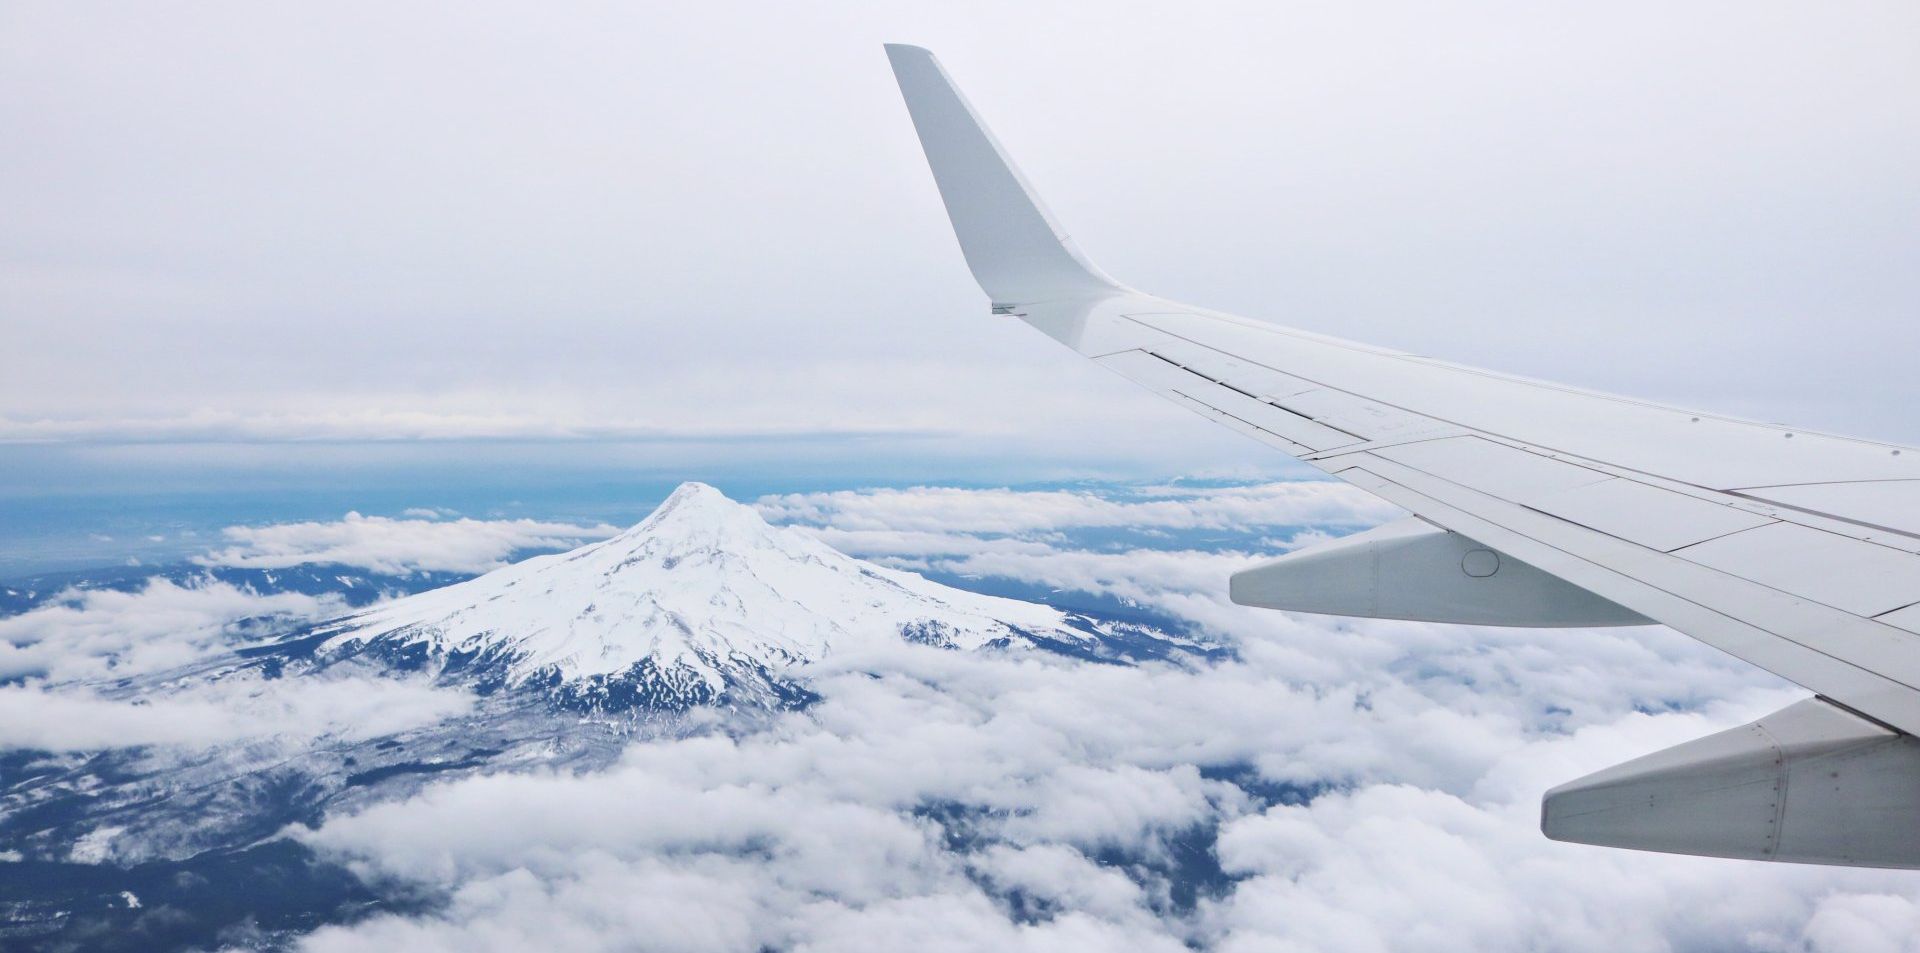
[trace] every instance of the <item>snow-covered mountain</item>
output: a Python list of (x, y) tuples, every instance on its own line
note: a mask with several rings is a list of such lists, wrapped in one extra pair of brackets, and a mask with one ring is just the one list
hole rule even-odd
[(1023, 644), (1087, 651), (1117, 634), (1114, 624), (1031, 603), (967, 592), (844, 555), (803, 530), (771, 526), (755, 510), (702, 483), (685, 483), (644, 521), (610, 539), (561, 554), (532, 558), (465, 582), (399, 599), (321, 626), (308, 637), (318, 660), (376, 657), (491, 692), (539, 685), (584, 708), (681, 708), (718, 701), (783, 706), (805, 696), (786, 677), (792, 668), (838, 651), (906, 640), (961, 649)]
[[(434, 696), (430, 712), (381, 724), (358, 705), (309, 731), (282, 728), (204, 744), (127, 746), (100, 751), (4, 751), (0, 761), (0, 949), (22, 936), (55, 936), (77, 908), (103, 924), (126, 914), (123, 892), (220, 921), (219, 905), (258, 882), (295, 883), (300, 900), (273, 922), (292, 932), (347, 910), (412, 899), (382, 897), (277, 835), (288, 828), (408, 796), (430, 783), (470, 773), (522, 770), (591, 771), (614, 763), (635, 737), (669, 737), (721, 723), (740, 731), (773, 722), (812, 699), (805, 664), (835, 654), (913, 642), (958, 650), (1033, 650), (1097, 662), (1191, 661), (1224, 651), (1145, 625), (964, 591), (843, 555), (804, 530), (775, 527), (711, 487), (690, 482), (626, 533), (570, 552), (532, 558), (479, 577), (391, 600), (175, 668), (67, 686), (108, 703), (179, 703), (190, 714), (214, 703), (271, 714), (295, 703), (388, 687)], [(264, 593), (334, 581), (350, 596), (403, 592), (423, 581), (363, 578), (311, 568), (228, 580)]]

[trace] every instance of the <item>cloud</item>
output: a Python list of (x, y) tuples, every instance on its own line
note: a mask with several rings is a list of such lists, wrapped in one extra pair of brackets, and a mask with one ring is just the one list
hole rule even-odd
[(355, 740), (379, 737), (442, 720), (471, 708), (472, 696), (465, 692), (435, 688), (423, 682), (368, 678), (304, 678), (265, 680), (248, 677), (235, 677), (209, 682), (187, 682), (157, 695), (128, 700), (101, 697), (82, 687), (0, 686), (0, 749), (29, 749), (67, 752), (155, 745), (199, 748), (241, 740), (272, 738), (297, 745), (326, 737)]
[(477, 880), (455, 891), (445, 917), (425, 921), (383, 916), (354, 929), (323, 928), (304, 940), (303, 947), (316, 953), (406, 949), (423, 953), (562, 949), (585, 952), (632, 949), (637, 938), (643, 938), (648, 949), (670, 953), (763, 948), (765, 943), (749, 916), (764, 885), (744, 866), (711, 865), (705, 869), (662, 863), (623, 864), (598, 851), (581, 854), (576, 870), (546, 878), (527, 870), (516, 870)]
[(1021, 534), (1076, 528), (1181, 529), (1243, 529), (1323, 524), (1355, 526), (1372, 525), (1402, 514), (1398, 509), (1350, 485), (1329, 481), (1289, 481), (1225, 487), (1145, 486), (1120, 494), (1070, 490), (1040, 491), (922, 487), (791, 494), (764, 497), (755, 504), (770, 520), (829, 526), (841, 531), (995, 534)]
[[(818, 704), (750, 725), (716, 711), (683, 736), (638, 738), (600, 772), (504, 771), (431, 783), (405, 799), (367, 805), (291, 834), (370, 877), (412, 880), (449, 897), (445, 908), (323, 928), (301, 941), (308, 950), (623, 949), (643, 935), (651, 948), (1160, 950), (1701, 950), (1727, 947), (1824, 952), (1904, 948), (1920, 895), (1900, 874), (1673, 857), (1550, 843), (1537, 832), (1540, 793), (1571, 777), (1754, 718), (1805, 694), (1664, 628), (1536, 631), (1297, 616), (1232, 606), (1221, 582), (1247, 555), (1190, 548), (1182, 534), (1214, 504), (1267, 491), (1119, 490), (1119, 504), (1180, 502), (1185, 513), (1150, 508), (1170, 548), (1075, 549), (1073, 522), (1108, 519), (1097, 505), (1007, 490), (949, 493), (924, 526), (896, 539), (905, 560), (1135, 598), (1235, 646), (1232, 659), (1133, 666), (1087, 664), (1036, 652), (957, 652), (905, 644), (831, 656), (807, 671)], [(0, 745), (77, 750), (132, 744), (187, 746), (256, 738), (296, 745), (329, 734), (369, 737), (459, 714), (471, 699), (408, 682), (237, 679), (140, 701), (36, 681), (0, 690)], [(168, 645), (167, 605), (197, 634), (168, 650), (193, 654), (231, 643), (234, 620), (268, 604), (238, 591), (154, 584), (138, 594), (74, 593), (63, 606), (9, 619), (43, 643), (82, 645), (70, 672), (140, 670), (145, 640)], [(856, 510), (881, 493), (824, 497), (812, 517), (833, 533), (841, 504)], [(300, 529), (284, 552), (335, 552), (353, 541)], [(1228, 538), (1284, 533), (1288, 526), (1259, 526)], [(997, 529), (970, 529), (970, 511)], [(324, 607), (286, 602), (290, 615)], [(476, 521), (418, 520), (430, 528)]]
[[(1190, 549), (1079, 551), (1057, 534), (1109, 516), (1084, 500), (998, 490), (808, 495), (762, 502), (769, 511), (868, 539), (944, 568), (1130, 596), (1233, 641), (1237, 658), (1197, 665), (1100, 666), (1023, 653), (960, 653), (907, 645), (833, 656), (809, 670), (820, 703), (756, 729), (637, 741), (609, 771), (503, 775), (440, 782), (408, 799), (329, 819), (298, 837), (374, 876), (415, 879), (453, 891), (449, 909), (417, 917), (386, 916), (313, 934), (308, 950), (510, 946), (553, 935), (580, 949), (614, 949), (637, 930), (658, 931), (662, 948), (1276, 950), (1680, 950), (1724, 948), (1730, 937), (1757, 949), (1832, 951), (1901, 941), (1920, 896), (1896, 874), (1727, 862), (1554, 844), (1538, 834), (1538, 798), (1553, 783), (1759, 716), (1805, 694), (1664, 628), (1534, 631), (1292, 616), (1230, 605), (1220, 580), (1247, 556)], [(1184, 512), (1144, 510), (1176, 530), (1217, 518), (1191, 497)], [(648, 889), (679, 898), (674, 917), (621, 902)], [(916, 528), (888, 531), (872, 513), (896, 506), (921, 513)]]
[[(1265, 557), (1330, 537), (1317, 526), (1354, 530), (1403, 515), (1401, 511), (1344, 483), (1315, 479), (1222, 486), (1147, 485), (1079, 490), (1033, 490), (920, 487), (763, 496), (755, 505), (770, 519), (804, 526), (835, 548), (898, 568), (969, 578), (994, 577), (1111, 596), (1132, 603), (1151, 604), (1210, 626), (1247, 618), (1243, 613), (1224, 612), (1227, 577)], [(1198, 542), (1194, 534), (1208, 535), (1209, 549), (1179, 549)], [(1285, 528), (1294, 538), (1283, 540), (1267, 535)], [(1261, 550), (1259, 554), (1234, 551), (1235, 545)]]
[(1057, 551), (1055, 547), (1043, 541), (1004, 537), (989, 537), (965, 533), (876, 530), (871, 529), (849, 530), (831, 526), (807, 526), (807, 530), (834, 548), (869, 559), (887, 557), (899, 564), (898, 558), (936, 554), (1011, 554), (1042, 555)]
[(189, 586), (155, 577), (136, 590), (69, 590), (24, 613), (0, 618), (0, 680), (32, 676), (59, 681), (106, 676), (125, 676), (170, 668), (271, 635), (296, 622), (344, 614), (347, 605), (336, 597), (285, 593), (261, 595), (221, 582), (203, 581)]
[[(565, 921), (564, 936), (583, 949), (615, 948), (629, 927), (615, 899), (650, 884), (699, 890), (707, 899), (685, 907), (667, 935), (684, 950), (756, 945), (801, 949), (884, 948), (894, 945), (1173, 949), (1188, 943), (1225, 950), (1714, 949), (1728, 937), (1773, 938), (1781, 949), (1837, 950), (1842, 938), (1898, 936), (1911, 892), (1886, 873), (1721, 862), (1554, 844), (1537, 834), (1538, 795), (1549, 783), (1739, 721), (1797, 694), (1723, 675), (1732, 699), (1697, 710), (1646, 715), (1618, 697), (1568, 731), (1534, 731), (1495, 704), (1454, 712), (1390, 673), (1349, 689), (1295, 683), (1251, 660), (1190, 671), (1109, 667), (912, 649), (851, 660), (815, 683), (826, 701), (759, 734), (642, 742), (606, 773), (503, 775), (438, 784), (414, 798), (328, 821), (304, 839), (377, 875), (416, 878), (455, 890), (453, 908), (421, 918), (387, 917), (315, 934), (308, 949), (338, 951), (409, 945), (451, 949), (484, 935), (513, 943)], [(1188, 833), (1216, 829), (1223, 884), (1190, 909), (1171, 903), (1172, 863)], [(1245, 763), (1267, 784), (1294, 784), (1303, 802), (1268, 806), (1198, 768)], [(1818, 900), (1889, 891), (1902, 903)]]
[(569, 548), (583, 542), (613, 535), (619, 528), (607, 525), (588, 526), (528, 519), (504, 520), (393, 518), (349, 513), (340, 521), (315, 521), (227, 527), (222, 534), (231, 545), (196, 558), (202, 565), (259, 568), (278, 568), (317, 563), (338, 563), (390, 574), (436, 571), (478, 573), (501, 567), (517, 551), (536, 548)]
[[(454, 946), (475, 936), (532, 937), (556, 918), (573, 922), (562, 935), (578, 949), (618, 948), (631, 935), (606, 929), (615, 900), (640, 883), (691, 883), (710, 900), (683, 908), (663, 945), (686, 948), (892, 949), (905, 942), (935, 948), (1180, 949), (1178, 938), (1147, 909), (1142, 892), (1116, 873), (1082, 889), (1056, 883), (1045, 890), (1059, 900), (1086, 900), (1045, 923), (1011, 921), (975, 878), (1036, 887), (1065, 870), (1098, 870), (1081, 851), (1153, 839), (1207, 814), (1211, 785), (1186, 767), (1122, 765), (1097, 750), (1076, 770), (1053, 771), (1076, 745), (1055, 723), (1047, 683), (1070, 670), (1048, 661), (998, 662), (907, 646), (900, 655), (851, 661), (867, 672), (886, 662), (880, 681), (852, 672), (831, 676), (838, 690), (816, 718), (790, 718), (766, 736), (709, 736), (635, 746), (617, 768), (591, 775), (499, 775), (432, 787), (418, 797), (329, 822), (306, 837), (317, 848), (354, 858), (381, 874), (424, 878), (456, 887), (455, 909), (430, 920), (381, 919), (350, 929), (320, 931), (309, 943), (316, 950), (372, 949), (405, 938), (411, 945)], [(916, 806), (950, 800), (988, 810), (982, 821), (1006, 847), (974, 868), (945, 846), (940, 826), (915, 814)], [(1036, 702), (995, 712), (981, 698), (942, 691), (949, 679), (987, 687), (999, 679), (985, 666), (1011, 665), (1019, 685), (1001, 685)], [(1052, 843), (1021, 863), (1024, 843)]]
[(956, 558), (938, 558), (926, 561), (926, 565), (963, 576), (993, 576), (1038, 582), (1050, 586), (1114, 595), (1140, 602), (1160, 602), (1197, 596), (1225, 598), (1229, 575), (1254, 563), (1257, 558), (1246, 553), (1136, 549), (1119, 552), (1089, 552), (1082, 550), (1051, 548), (1043, 552), (1007, 551), (980, 552)]
[[(709, 464), (775, 447), (802, 447), (840, 459), (851, 450), (964, 458), (990, 453), (1019, 457), (1022, 473), (1085, 471), (1089, 466), (1138, 468), (1148, 454), (1127, 436), (1144, 421), (1166, 425), (1165, 448), (1184, 448), (1219, 466), (1235, 465), (1261, 475), (1299, 470), (1292, 459), (1191, 420), (1184, 412), (1090, 365), (1077, 369), (1091, 387), (1061, 391), (1048, 375), (1011, 368), (956, 368), (949, 361), (900, 357), (881, 365), (825, 359), (803, 365), (741, 358), (718, 376), (710, 369), (662, 368), (638, 381), (621, 376), (617, 395), (607, 400), (555, 390), (550, 380), (497, 385), (485, 391), (344, 393), (331, 389), (267, 398), (245, 406), (175, 412), (0, 414), (0, 450), (11, 444), (129, 444), (190, 445), (179, 452), (216, 458), (227, 443), (291, 444), (321, 456), (345, 443), (361, 450), (397, 444), (516, 443), (543, 459), (562, 446), (607, 466), (607, 444), (654, 449), (650, 464), (667, 451)], [(1041, 364), (1084, 359), (1037, 339), (1031, 349)], [(1033, 466), (1046, 446), (1059, 447), (1070, 435), (1082, 452)], [(872, 401), (874, 392), (918, 394), (915, 400)], [(1043, 401), (1048, 412), (1037, 418), (1030, 409)]]
[(326, 736), (355, 739), (381, 736), (455, 715), (472, 705), (471, 695), (411, 681), (328, 676), (265, 680), (249, 674), (210, 679), (191, 676), (158, 683), (147, 681), (136, 695), (127, 693), (124, 680), (178, 669), (281, 635), (302, 623), (335, 617), (349, 610), (341, 598), (290, 593), (261, 594), (204, 577), (181, 582), (155, 577), (134, 590), (69, 590), (26, 612), (0, 618), (0, 680), (15, 682), (0, 686), (0, 749), (83, 751), (149, 745), (196, 748), (234, 741), (272, 739), (295, 746)]
[(1101, 866), (1076, 849), (1054, 843), (1023, 847), (996, 844), (970, 858), (971, 869), (991, 883), (999, 894), (1017, 891), (1044, 902), (1116, 920), (1124, 920), (1138, 916), (1148, 900), (1141, 886), (1116, 869)]
[[(1920, 902), (1911, 896), (1874, 893), (1828, 895), (1818, 901), (1804, 931), (1807, 944), (1813, 950), (1855, 953), (1912, 953), (1920, 948)], [(1793, 948), (1789, 943), (1767, 942), (1759, 948), (1785, 951)]]
[[(424, 434), (640, 424), (750, 427), (760, 416), (817, 430), (888, 423), (959, 432), (995, 426), (1035, 436), (1028, 453), (1083, 460), (1103, 445), (1162, 455), (1207, 425), (1152, 413), (1128, 385), (987, 310), (958, 253), (878, 45), (905, 35), (933, 45), (1082, 246), (1129, 283), (1335, 333), (1614, 391), (1680, 397), (1813, 425), (1872, 422), (1901, 436), (1915, 281), (1900, 257), (1915, 193), (1913, 103), (1912, 13), (1903, 3), (1784, 8), (1761, 18), (1741, 4), (1604, 4), (1548, 16), (1519, 4), (1497, 9), (1498, 29), (1418, 3), (1303, 8), (1227, 2), (1168, 19), (1159, 4), (1125, 3), (1092, 24), (1073, 5), (994, 1), (959, 8), (724, 3), (554, 12), (495, 2), (470, 5), (457, 31), (437, 11), (348, 4), (323, 17), (299, 8), (245, 4), (100, 17), (88, 4), (50, 4), (10, 19), (2, 59), (34, 78), (0, 106), (0, 207), (11, 347), (0, 353), (0, 402), (13, 420), (81, 434), (203, 414), (225, 435)], [(1806, 313), (1844, 315), (1856, 334), (1809, 326)], [(1152, 60), (1166, 68), (1117, 74), (1109, 64)], [(1053, 411), (1085, 387), (1088, 413)], [(1728, 313), (1748, 332), (1729, 342)]]
[[(1306, 805), (1280, 805), (1224, 824), (1217, 847), (1224, 867), (1239, 880), (1230, 894), (1206, 905), (1201, 917), (1224, 951), (1294, 950), (1461, 951), (1551, 948), (1572, 951), (1656, 951), (1742, 948), (1819, 951), (1868, 949), (1911, 920), (1911, 888), (1880, 872), (1744, 863), (1554, 844), (1539, 838), (1535, 798), (1466, 796), (1404, 784), (1378, 784), (1325, 794)], [(1688, 731), (1685, 716), (1661, 716), (1645, 734), (1682, 740)], [(1510, 751), (1502, 761), (1517, 767), (1545, 748), (1566, 746), (1565, 739), (1546, 739)], [(1878, 896), (1888, 888), (1903, 889), (1908, 896)]]
[[(1196, 937), (1210, 946), (1261, 939), (1265, 922), (1253, 914), (1271, 864), (1307, 864), (1314, 856), (1272, 829), (1287, 817), (1201, 769), (1246, 764), (1263, 783), (1289, 786), (1332, 810), (1346, 791), (1406, 791), (1432, 810), (1439, 840), (1463, 855), (1414, 853), (1397, 862), (1430, 878), (1434, 863), (1559, 863), (1574, 887), (1586, 859), (1537, 836), (1537, 797), (1544, 786), (1610, 759), (1717, 728), (1783, 702), (1790, 694), (1733, 667), (1699, 663), (1699, 648), (1677, 640), (1639, 663), (1670, 691), (1704, 680), (1737, 699), (1700, 712), (1636, 713), (1631, 679), (1589, 700), (1571, 698), (1573, 733), (1530, 729), (1532, 699), (1494, 696), (1459, 711), (1430, 697), (1429, 684), (1453, 680), (1466, 692), (1480, 647), (1461, 642), (1416, 679), (1396, 665), (1347, 664), (1344, 685), (1295, 679), (1288, 653), (1255, 651), (1247, 659), (1194, 669), (1084, 665), (1044, 657), (956, 653), (913, 646), (828, 660), (813, 680), (824, 701), (761, 732), (639, 742), (606, 773), (496, 775), (435, 785), (416, 797), (329, 820), (303, 838), (378, 875), (417, 878), (456, 890), (455, 908), (423, 919), (384, 918), (315, 935), (312, 950), (372, 949), (402, 940), (450, 948), (475, 936), (532, 937), (554, 918), (576, 919), (637, 878), (696, 878), (738, 902), (688, 910), (679, 930), (719, 949), (743, 935), (772, 947), (838, 949), (842, 943), (1057, 944), (1171, 949)], [(1219, 858), (1239, 881), (1223, 901), (1183, 912), (1170, 902), (1169, 864), (1187, 835), (1224, 825)], [(1310, 815), (1294, 841), (1318, 834), (1327, 856), (1342, 851), (1344, 815)], [(1622, 878), (1661, 878), (1686, 861), (1632, 854)], [(1442, 932), (1473, 911), (1434, 904), (1420, 908)], [(1603, 919), (1614, 897), (1595, 889), (1581, 895)], [(1532, 670), (1556, 660), (1524, 652), (1511, 663)], [(1010, 905), (1016, 892), (1035, 905), (1030, 923)], [(1535, 930), (1544, 946), (1566, 937), (1546, 925)], [(617, 942), (583, 929), (585, 949)], [(1535, 903), (1519, 872), (1508, 891)], [(1752, 923), (1781, 926), (1772, 912), (1754, 910)], [(1405, 806), (1388, 799), (1361, 803), (1382, 812)], [(1413, 639), (1400, 655), (1421, 655), (1430, 645)], [(1324, 934), (1301, 949), (1330, 948)], [(1346, 916), (1376, 916), (1350, 904)]]

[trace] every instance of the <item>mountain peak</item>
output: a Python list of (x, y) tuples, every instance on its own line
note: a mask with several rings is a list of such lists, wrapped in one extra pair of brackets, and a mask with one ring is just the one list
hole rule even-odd
[(752, 506), (733, 500), (712, 485), (689, 480), (681, 484), (646, 518), (604, 543), (610, 548), (634, 551), (652, 551), (696, 549), (735, 550), (758, 548), (778, 543), (788, 532), (768, 524)]
[(700, 481), (685, 481), (680, 484), (663, 502), (655, 511), (683, 506), (715, 506), (724, 504), (741, 505), (732, 500), (716, 487)]
[(615, 537), (563, 554), (535, 557), (457, 585), (386, 603), (323, 627), (335, 651), (374, 643), (422, 649), (434, 665), (471, 666), (455, 660), (482, 657), (503, 660), (507, 685), (544, 677), (658, 680), (680, 698), (714, 697), (745, 678), (767, 683), (774, 673), (838, 649), (907, 639), (965, 648), (1034, 635), (1067, 640), (1084, 639), (1087, 633), (1069, 631), (1063, 613), (1049, 607), (958, 590), (844, 555), (804, 530), (770, 525), (752, 506), (735, 502), (707, 483), (682, 483), (649, 517)]
[(717, 488), (703, 482), (689, 481), (681, 484), (647, 517), (628, 532), (637, 531), (645, 527), (656, 527), (669, 521), (704, 520), (744, 512), (756, 514), (749, 505), (734, 501)]

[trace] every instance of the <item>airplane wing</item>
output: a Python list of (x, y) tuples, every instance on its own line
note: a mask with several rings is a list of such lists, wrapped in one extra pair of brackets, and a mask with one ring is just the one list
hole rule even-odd
[[(1556, 839), (1724, 856), (1883, 866), (1920, 866), (1920, 744), (1908, 736), (1920, 733), (1920, 449), (1729, 418), (1490, 372), (1221, 313), (1140, 293), (1106, 275), (1079, 253), (930, 52), (893, 44), (886, 49), (968, 265), (1000, 314), (1014, 315), (1111, 370), (1188, 409), (1409, 510), (1417, 518), (1245, 571), (1232, 580), (1235, 601), (1274, 608), (1478, 624), (1573, 625), (1661, 623), (1811, 689), (1820, 697), (1729, 733), (1623, 765), (1549, 792), (1542, 826)], [(1751, 818), (1732, 809), (1733, 791), (1753, 800)]]

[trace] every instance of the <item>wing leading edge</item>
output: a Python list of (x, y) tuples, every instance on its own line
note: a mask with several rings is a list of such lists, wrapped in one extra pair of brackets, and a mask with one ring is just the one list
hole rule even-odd
[[(1417, 566), (1406, 553), (1487, 553), (1540, 576), (1532, 582), (1485, 587), (1490, 599), (1527, 599), (1523, 611), (1461, 609), (1459, 580), (1428, 586), (1411, 577), (1392, 617), (1541, 624), (1543, 597), (1563, 598), (1552, 577), (1596, 597), (1567, 619), (1655, 620), (1813, 690), (1832, 704), (1908, 735), (1920, 733), (1920, 450), (1700, 413), (1475, 369), (1203, 309), (1134, 291), (1106, 276), (1074, 247), (928, 51), (889, 45), (888, 53), (969, 266), (999, 312), (1014, 314), (1080, 353), (1182, 406), (1399, 505), (1460, 540), (1394, 544), (1402, 565)], [(1283, 563), (1261, 567), (1262, 579), (1236, 580), (1235, 592), (1319, 592), (1298, 605), (1255, 600), (1255, 604), (1307, 610), (1365, 602), (1325, 598), (1321, 582), (1342, 555), (1310, 559), (1315, 582), (1288, 584)], [(1468, 557), (1426, 557), (1436, 572), (1475, 573)], [(1429, 606), (1418, 592), (1440, 592)]]

